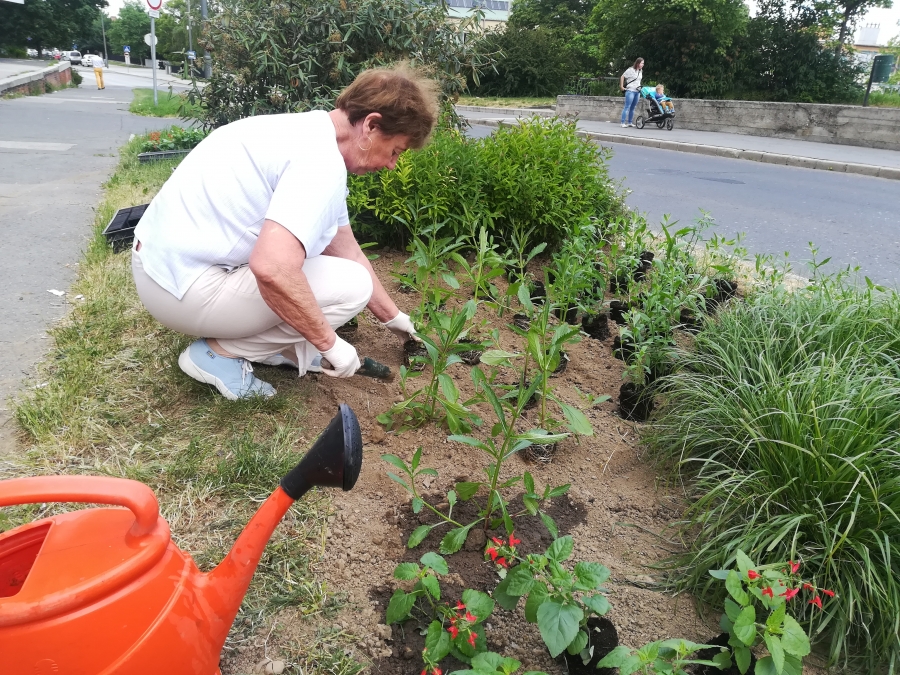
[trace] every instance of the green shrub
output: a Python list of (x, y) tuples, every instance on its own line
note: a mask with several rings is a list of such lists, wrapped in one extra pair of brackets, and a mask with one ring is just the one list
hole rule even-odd
[(678, 461), (684, 477), (690, 480), (692, 502), (683, 524), (690, 550), (674, 561), (675, 583), (710, 600), (715, 591), (706, 570), (730, 566), (741, 548), (764, 564), (786, 559), (800, 560), (816, 587), (833, 588), (838, 594), (822, 612), (807, 604), (791, 608), (807, 623), (812, 637), (828, 642), (831, 662), (861, 660), (870, 672), (886, 664), (896, 667), (900, 658), (900, 327), (900, 299), (897, 294), (846, 286), (840, 282), (820, 284), (791, 295), (773, 289), (723, 311), (697, 338), (694, 350), (678, 352), (679, 373), (669, 377), (664, 387), (666, 402), (660, 416), (649, 428), (646, 439), (660, 456)]
[(544, 241), (550, 248), (577, 231), (593, 216), (604, 218), (620, 213), (623, 207), (607, 171), (608, 151), (575, 134), (575, 123), (536, 117), (511, 127), (504, 127), (486, 139), (471, 139), (453, 130), (438, 130), (431, 144), (421, 151), (402, 154), (395, 171), (351, 177), (349, 206), (357, 229), (363, 236), (382, 242), (404, 242), (409, 234), (445, 221), (454, 236), (472, 236), (482, 224), (509, 244), (514, 236), (523, 250)]
[(72, 85), (76, 87), (80, 86), (83, 81), (83, 77), (79, 72), (74, 69), (71, 69)]
[(197, 146), (206, 136), (208, 132), (198, 129), (173, 126), (168, 130), (160, 132), (151, 132), (140, 142), (140, 152), (153, 152), (184, 149), (188, 150)]

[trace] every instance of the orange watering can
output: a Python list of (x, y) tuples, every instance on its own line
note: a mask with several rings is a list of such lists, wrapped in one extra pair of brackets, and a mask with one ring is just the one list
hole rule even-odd
[(0, 534), (0, 675), (218, 675), (220, 653), (268, 539), (290, 506), (313, 486), (352, 488), (361, 473), (362, 441), (357, 419), (351, 409), (342, 403), (338, 413), (299, 464), (288, 473), (241, 533), (227, 557), (210, 573), (201, 573), (194, 561), (171, 541), (168, 523), (159, 515), (157, 499), (148, 486), (132, 480), (86, 476), (50, 476), (0, 481), (0, 506), (49, 502), (77, 502), (116, 505), (128, 508), (91, 508), (46, 518)]

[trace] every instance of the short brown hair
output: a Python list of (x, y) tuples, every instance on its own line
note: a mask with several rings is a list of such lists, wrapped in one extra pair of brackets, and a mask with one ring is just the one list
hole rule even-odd
[(637, 69), (638, 65), (644, 62), (644, 58), (638, 57), (634, 62), (632, 68)]
[(346, 113), (351, 124), (355, 124), (371, 113), (376, 112), (382, 116), (379, 126), (382, 132), (389, 136), (400, 134), (409, 136), (411, 148), (420, 148), (425, 145), (438, 119), (438, 83), (404, 62), (391, 67), (371, 69), (362, 72), (337, 98), (335, 106)]

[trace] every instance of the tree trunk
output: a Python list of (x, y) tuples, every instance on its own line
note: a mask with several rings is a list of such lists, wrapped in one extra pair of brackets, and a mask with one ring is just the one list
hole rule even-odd
[(849, 26), (851, 14), (856, 10), (855, 4), (848, 3), (845, 7), (839, 32), (838, 43), (835, 54), (839, 56), (843, 50)]

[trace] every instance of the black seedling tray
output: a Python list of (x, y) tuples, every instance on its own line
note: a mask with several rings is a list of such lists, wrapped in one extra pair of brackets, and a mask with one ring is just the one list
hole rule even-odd
[(134, 239), (134, 230), (149, 204), (122, 208), (117, 211), (103, 232), (107, 241), (113, 248), (114, 252), (120, 252), (130, 247)]

